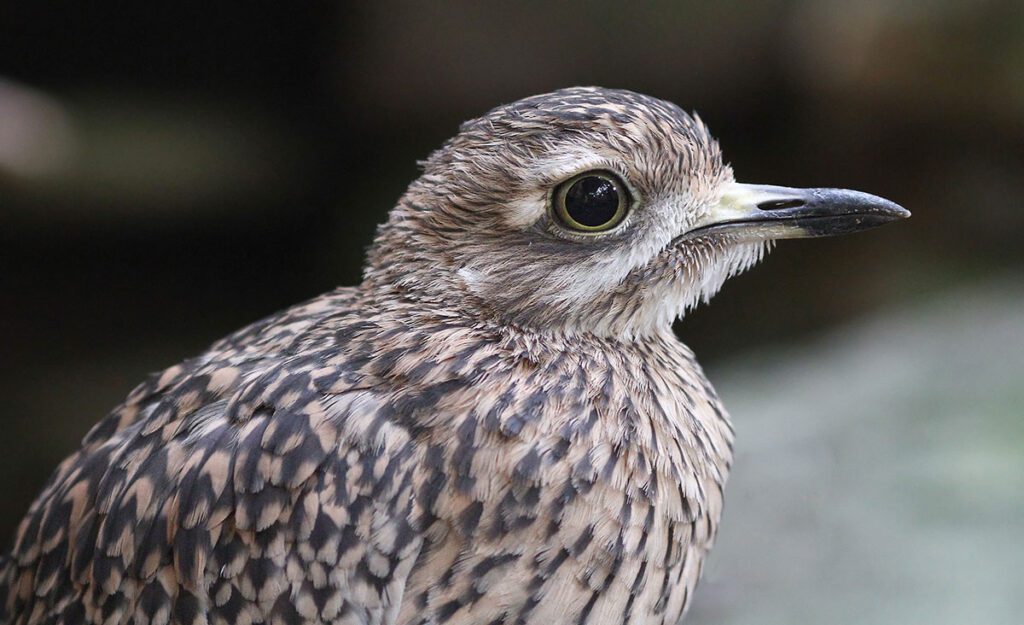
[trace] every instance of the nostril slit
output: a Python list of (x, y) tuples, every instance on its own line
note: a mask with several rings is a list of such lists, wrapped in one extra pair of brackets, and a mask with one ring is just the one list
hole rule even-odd
[(791, 200), (778, 200), (762, 202), (757, 205), (760, 210), (765, 211), (770, 211), (801, 207), (805, 205), (804, 201), (796, 199)]

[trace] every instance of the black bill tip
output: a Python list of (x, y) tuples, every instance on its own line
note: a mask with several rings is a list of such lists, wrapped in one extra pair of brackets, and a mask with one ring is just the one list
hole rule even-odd
[(809, 237), (832, 236), (857, 232), (911, 217), (910, 211), (889, 200), (863, 192), (841, 189), (808, 189), (792, 200), (800, 204), (791, 204), (777, 211), (770, 208), (766, 211), (759, 205), (761, 211), (772, 214), (769, 220), (781, 219), (800, 229)]

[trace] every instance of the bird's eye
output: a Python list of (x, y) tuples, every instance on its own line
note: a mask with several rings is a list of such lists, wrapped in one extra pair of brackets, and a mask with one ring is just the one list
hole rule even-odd
[(608, 230), (619, 224), (626, 215), (628, 207), (628, 197), (626, 189), (620, 180), (612, 174), (604, 172), (587, 172), (574, 177), (561, 184), (556, 190), (554, 196), (554, 211), (559, 220), (566, 226), (574, 230), (584, 232), (599, 232)]

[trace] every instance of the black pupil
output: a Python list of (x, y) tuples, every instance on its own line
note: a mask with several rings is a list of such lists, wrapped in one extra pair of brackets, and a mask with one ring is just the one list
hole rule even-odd
[(605, 178), (597, 176), (588, 176), (575, 181), (566, 193), (564, 199), (566, 212), (575, 221), (581, 225), (588, 227), (598, 227), (604, 225), (613, 220), (618, 211), (619, 203), (618, 189), (612, 182)]

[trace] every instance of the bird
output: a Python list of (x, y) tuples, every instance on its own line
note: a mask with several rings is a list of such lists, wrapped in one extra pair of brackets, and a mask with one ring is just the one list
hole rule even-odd
[(735, 434), (727, 413), (691, 350), (673, 335), (672, 322), (719, 291), (726, 279), (756, 264), (778, 239), (825, 236), (857, 231), (908, 217), (910, 212), (882, 197), (841, 189), (806, 189), (738, 183), (704, 122), (670, 102), (624, 90), (576, 86), (504, 104), (469, 122), (422, 163), (422, 170), (378, 229), (359, 286), (341, 287), (236, 331), (198, 355), (148, 377), (86, 435), (79, 450), (61, 463), (28, 511), (0, 565), (0, 623), (247, 625), (254, 624), (469, 625), (634, 624), (677, 623), (688, 607), (719, 523)]

